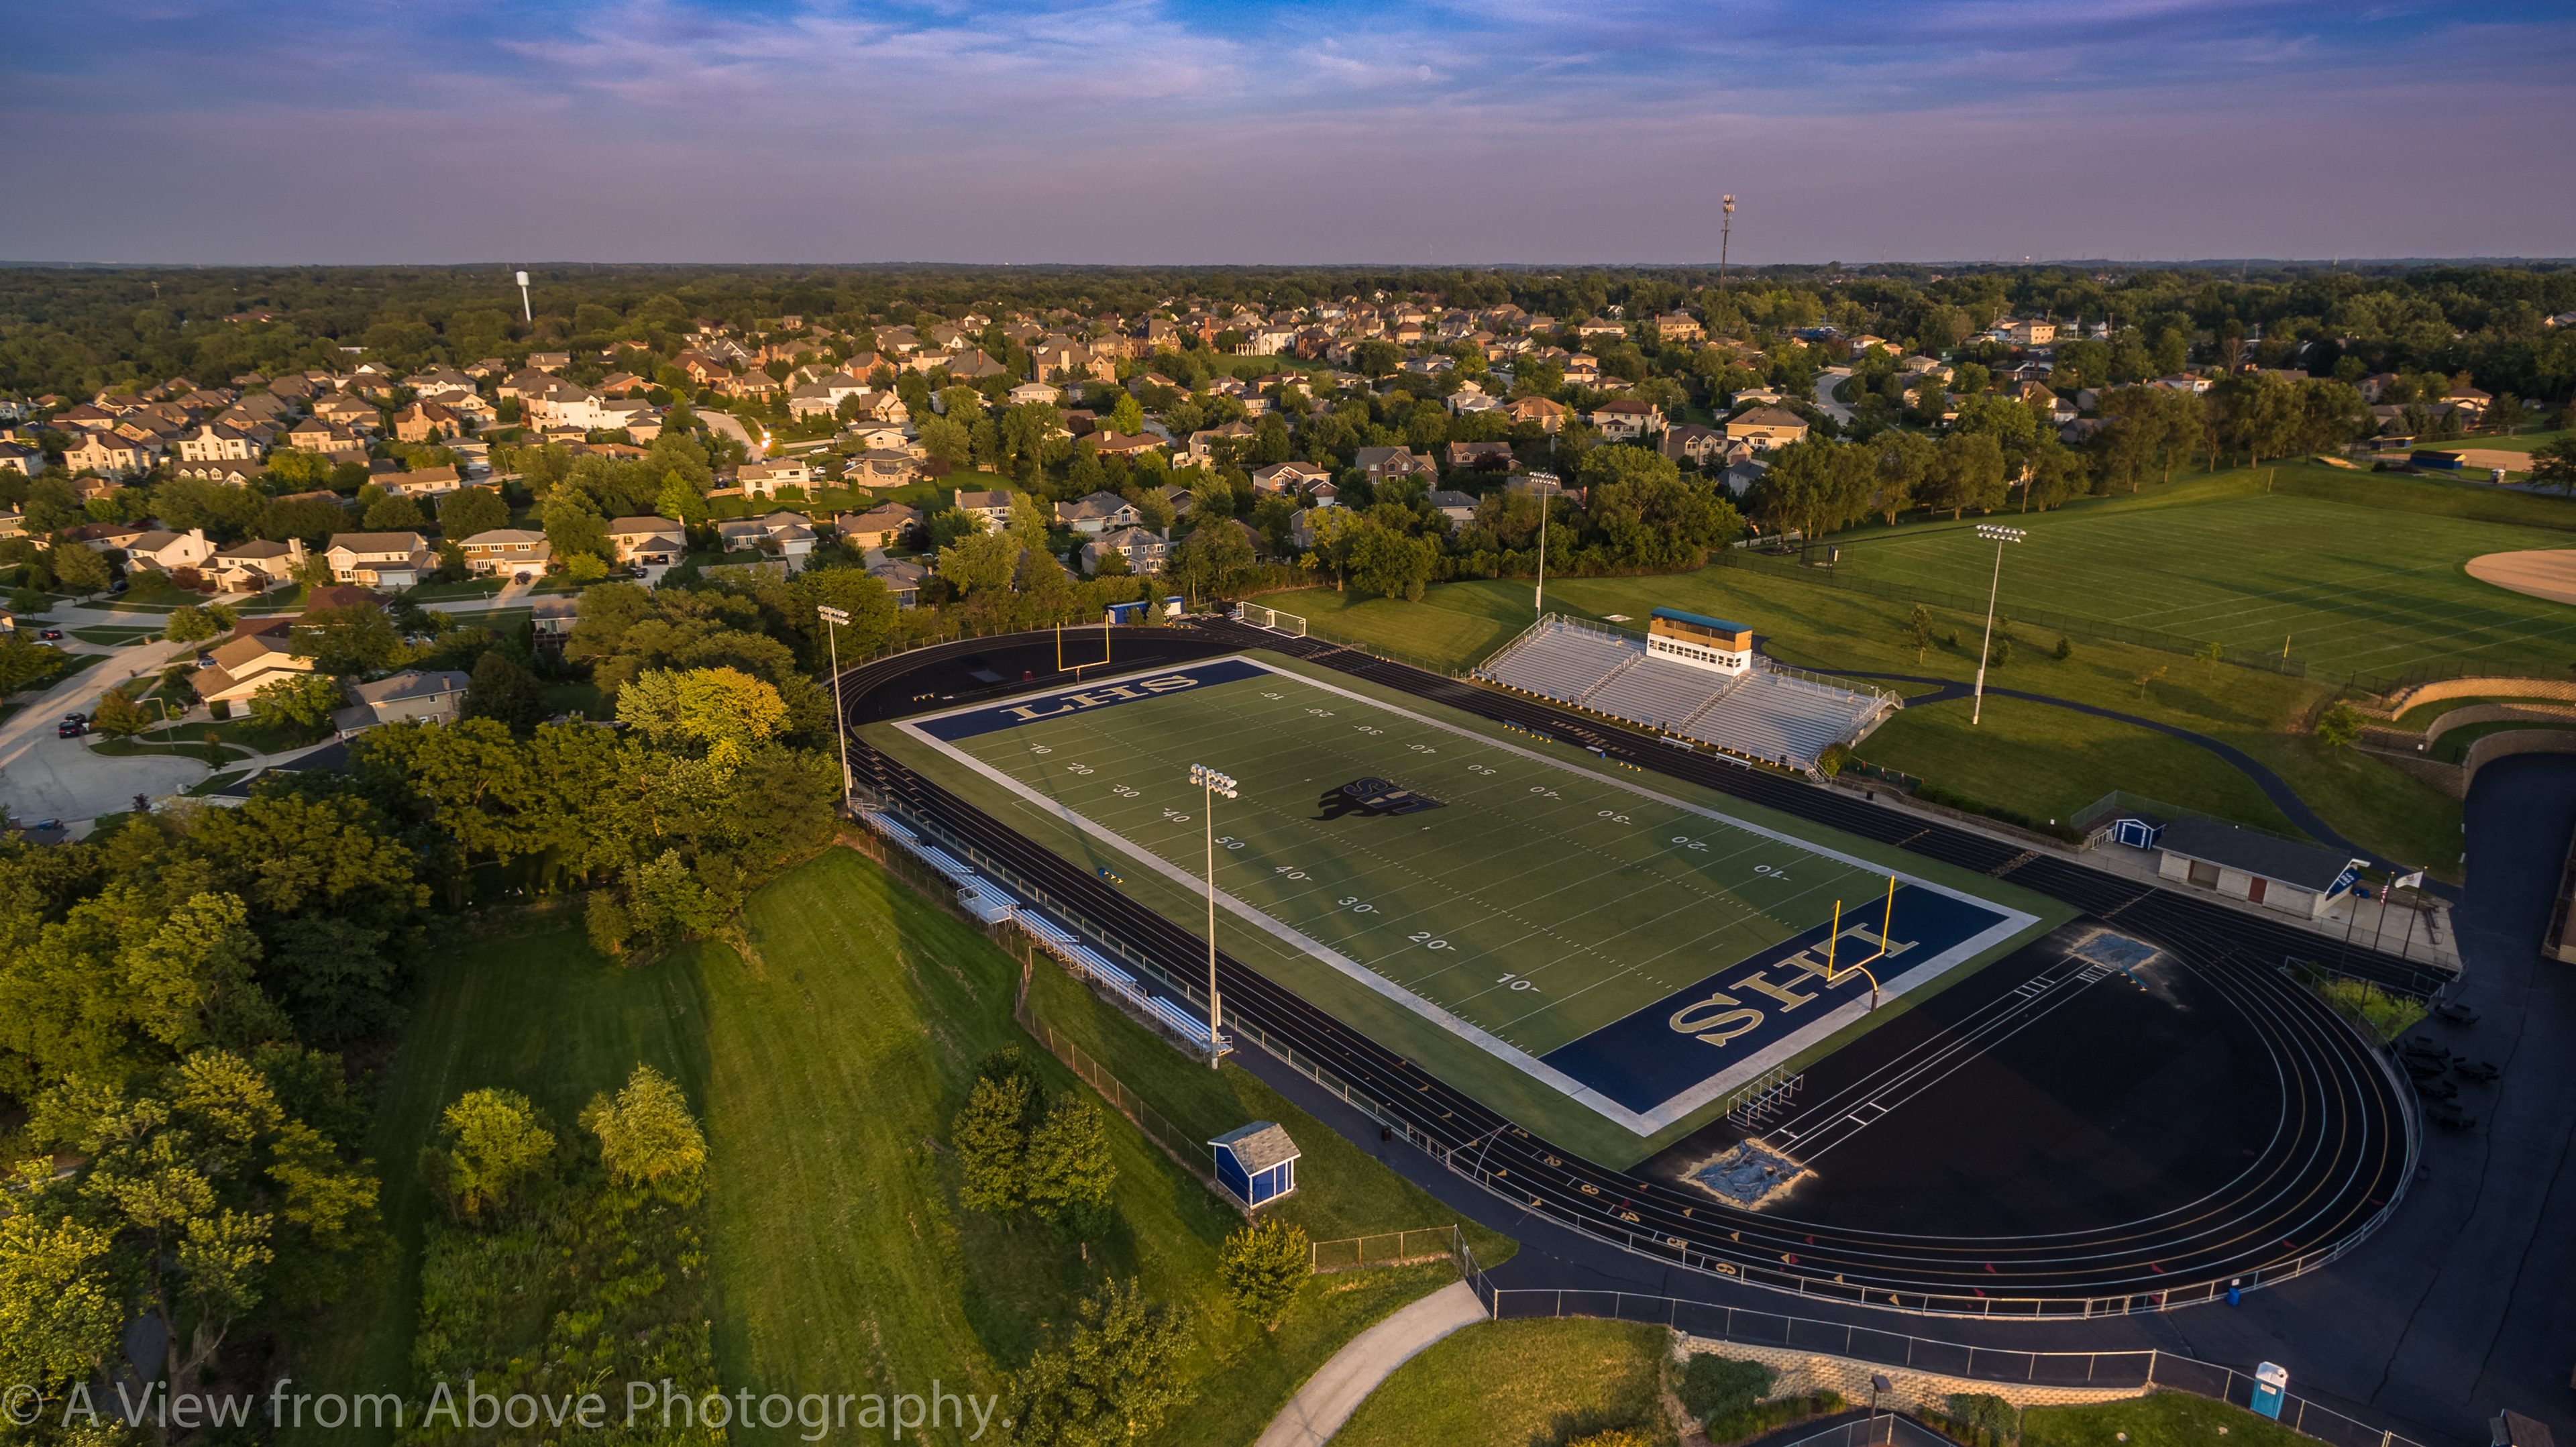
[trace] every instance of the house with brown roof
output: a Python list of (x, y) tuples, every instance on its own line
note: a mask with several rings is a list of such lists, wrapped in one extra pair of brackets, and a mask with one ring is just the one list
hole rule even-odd
[(1511, 443), (1495, 440), (1478, 442), (1458, 441), (1445, 444), (1445, 464), (1450, 471), (1475, 470), (1491, 472), (1508, 472), (1513, 464), (1514, 456)]
[(1622, 398), (1597, 405), (1586, 416), (1586, 420), (1599, 431), (1607, 441), (1635, 441), (1664, 428), (1665, 418), (1660, 408), (1638, 399)]
[(1515, 399), (1506, 405), (1505, 410), (1515, 424), (1534, 423), (1544, 432), (1552, 434), (1561, 431), (1569, 411), (1564, 405), (1544, 397), (1531, 396)]
[(76, 471), (90, 471), (109, 478), (137, 476), (149, 471), (155, 462), (157, 449), (106, 430), (83, 434), (65, 453), (65, 465)]
[(1250, 475), (1253, 486), (1259, 491), (1293, 494), (1312, 484), (1329, 480), (1329, 469), (1305, 462), (1292, 460), (1255, 469)]
[(240, 460), (256, 460), (261, 452), (244, 432), (220, 423), (206, 423), (178, 437), (174, 450), (179, 460), (189, 462)]
[(1401, 477), (1416, 476), (1430, 477), (1436, 474), (1436, 465), (1430, 454), (1417, 452), (1401, 446), (1363, 447), (1357, 450), (1355, 464), (1369, 481), (1374, 484)]
[(373, 533), (345, 533), (334, 536), (325, 552), (337, 580), (369, 587), (408, 588), (417, 584), (438, 567), (436, 556), (422, 535), (413, 531)]
[[(195, 670), (189, 681), (201, 699), (209, 703), (248, 701), (265, 683), (312, 673), (314, 660), (294, 655), (286, 626), (270, 628), (246, 628), (212, 650), (212, 666)], [(263, 620), (283, 626), (288, 620)]]
[(1099, 491), (1073, 501), (1056, 503), (1054, 511), (1056, 523), (1080, 534), (1097, 534), (1135, 527), (1142, 519), (1135, 507), (1117, 494)]
[(1128, 527), (1104, 532), (1085, 543), (1079, 556), (1085, 570), (1096, 575), (1103, 559), (1113, 553), (1123, 557), (1132, 573), (1145, 577), (1159, 573), (1168, 555), (1169, 544), (1162, 536), (1140, 527)]
[(389, 494), (410, 497), (435, 497), (460, 490), (463, 484), (454, 465), (442, 464), (435, 466), (388, 474), (375, 479)]
[(608, 525), (607, 533), (618, 563), (647, 567), (669, 566), (680, 562), (686, 547), (686, 529), (682, 523), (656, 516), (631, 516), (614, 520)]
[(812, 484), (812, 469), (804, 458), (780, 458), (743, 463), (738, 471), (737, 482), (746, 498), (775, 497), (782, 487), (807, 488)]
[(478, 533), (458, 541), (457, 546), (471, 573), (479, 576), (523, 571), (541, 574), (551, 567), (551, 544), (541, 530), (502, 528)]
[(1806, 438), (1809, 425), (1796, 414), (1778, 407), (1757, 406), (1729, 420), (1725, 425), (1727, 438), (1745, 443), (1757, 452), (1772, 450)]
[(918, 526), (923, 518), (919, 510), (898, 504), (883, 504), (864, 513), (844, 513), (835, 518), (833, 524), (842, 541), (865, 550), (879, 549), (900, 542), (907, 529)]
[(1159, 451), (1169, 445), (1168, 439), (1148, 433), (1143, 434), (1123, 435), (1105, 427), (1084, 436), (1083, 444), (1092, 448), (1101, 457), (1123, 456), (1132, 459), (1149, 452)]
[(217, 547), (206, 538), (203, 528), (193, 528), (184, 534), (163, 530), (147, 531), (125, 544), (130, 563), (152, 568), (165, 574), (184, 569), (195, 569), (212, 557)]
[(1737, 453), (1749, 456), (1749, 445), (1731, 442), (1723, 430), (1697, 424), (1682, 424), (1665, 428), (1659, 449), (1663, 455), (1679, 463), (1701, 467), (1722, 466), (1742, 459)]
[(260, 540), (219, 547), (200, 569), (222, 586), (232, 591), (262, 591), (290, 579), (295, 569), (303, 564), (307, 556), (304, 543), (298, 537), (279, 542)]

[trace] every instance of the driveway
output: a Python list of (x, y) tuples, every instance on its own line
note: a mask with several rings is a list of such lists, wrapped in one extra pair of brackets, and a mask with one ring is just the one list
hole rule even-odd
[(719, 436), (730, 437), (741, 443), (755, 460), (763, 455), (763, 449), (758, 439), (740, 421), (729, 414), (711, 410), (696, 412), (697, 417)]
[(165, 756), (111, 758), (96, 756), (85, 741), (55, 737), (60, 718), (69, 711), (92, 712), (106, 689), (136, 676), (154, 674), (171, 661), (192, 655), (191, 646), (162, 643), (119, 648), (107, 661), (87, 669), (20, 703), (18, 710), (0, 726), (0, 804), (22, 821), (58, 818), (72, 825), (106, 814), (130, 809), (136, 792), (156, 796), (182, 789), (205, 777), (210, 770), (201, 762)]
[(1833, 418), (1839, 425), (1848, 425), (1854, 417), (1854, 408), (1834, 400), (1835, 387), (1850, 377), (1851, 369), (1847, 367), (1828, 368), (1819, 375), (1815, 384), (1813, 400), (1816, 406)]

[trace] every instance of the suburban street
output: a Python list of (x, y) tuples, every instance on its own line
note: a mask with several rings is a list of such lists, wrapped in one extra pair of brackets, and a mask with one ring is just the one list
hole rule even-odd
[(1836, 387), (1852, 374), (1849, 367), (1833, 367), (1819, 374), (1815, 385), (1813, 399), (1818, 408), (1833, 418), (1838, 425), (1848, 425), (1854, 417), (1854, 409), (1835, 400), (1833, 395)]
[(140, 615), (63, 605), (43, 620), (28, 620), (31, 625), (65, 629), (65, 645), (76, 656), (106, 654), (107, 659), (64, 679), (45, 692), (27, 697), (0, 727), (0, 807), (23, 823), (55, 818), (75, 827), (102, 814), (127, 810), (135, 793), (156, 796), (187, 788), (211, 772), (195, 760), (163, 756), (112, 758), (96, 755), (87, 739), (59, 739), (55, 732), (64, 713), (93, 711), (107, 689), (139, 675), (150, 675), (194, 653), (189, 645), (160, 642), (101, 647), (68, 636), (72, 628), (134, 625)]

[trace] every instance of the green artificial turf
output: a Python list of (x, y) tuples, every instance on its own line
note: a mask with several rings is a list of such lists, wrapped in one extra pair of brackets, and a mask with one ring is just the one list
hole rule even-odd
[[(1688, 783), (1612, 765), (1572, 745), (1543, 740), (1359, 679), (1273, 654), (1261, 660), (1284, 674), (1276, 686), (1248, 681), (1251, 705), (1269, 706), (1263, 691), (1283, 693), (1284, 720), (1256, 719), (1221, 699), (1191, 715), (1157, 712), (1193, 695), (1173, 694), (1099, 713), (1104, 732), (1083, 742), (1098, 759), (1031, 754), (1015, 733), (987, 734), (964, 743), (1020, 753), (1025, 761), (1084, 763), (1091, 775), (1060, 771), (1055, 783), (1081, 785), (1084, 811), (1105, 803), (1130, 810), (1186, 875), (1196, 875), (1203, 848), (1198, 792), (1186, 786), (1187, 764), (1202, 761), (1231, 771), (1245, 784), (1245, 800), (1220, 805), (1219, 831), (1246, 844), (1241, 856), (1278, 853), (1262, 870), (1296, 869), (1311, 878), (1285, 884), (1300, 889), (1335, 886), (1294, 906), (1295, 924), (1313, 927), (1401, 983), (1416, 960), (1438, 968), (1449, 961), (1427, 944), (1455, 933), (1477, 965), (1494, 958), (1493, 973), (1542, 974), (1547, 960), (1563, 952), (1566, 972), (1597, 971), (1606, 979), (1563, 1011), (1528, 1015), (1496, 1033), (1540, 1050), (1663, 996), (1646, 971), (1614, 982), (1590, 950), (1607, 930), (1583, 936), (1580, 917), (1601, 901), (1578, 899), (1554, 885), (1507, 881), (1499, 871), (1538, 860), (1553, 877), (1612, 848), (1641, 849), (1640, 862), (1679, 853), (1668, 846), (1675, 831), (1713, 847), (1692, 858), (1724, 860), (1723, 850), (1758, 837), (1638, 796), (1640, 787), (1864, 862), (1858, 867), (1834, 863), (1791, 844), (1763, 840), (1799, 885), (1821, 876), (1826, 888), (1799, 907), (1829, 911), (1835, 896), (1856, 907), (1885, 891), (1884, 870), (1899, 870), (2038, 917), (2042, 930), (2070, 916), (2069, 907), (2002, 882), (1813, 825)], [(1671, 1143), (1725, 1110), (1718, 1100), (1646, 1137), (1228, 910), (1219, 914), (1218, 936), (1226, 952), (1525, 1126), (1607, 1164), (1624, 1165)], [(1384, 847), (1331, 856), (1297, 842), (1299, 814), (1311, 815), (1320, 792), (1372, 772), (1458, 802), (1428, 818), (1500, 819), (1480, 832), (1451, 830), (1437, 849), (1444, 868), (1472, 870), (1479, 888), (1512, 892), (1512, 912), (1546, 924), (1527, 936), (1486, 939), (1493, 921), (1423, 880), (1435, 859), (1416, 820), (1394, 818)], [(869, 740), (1085, 870), (1108, 868), (1122, 891), (1195, 932), (1205, 928), (1201, 891), (1086, 833), (919, 736), (885, 723), (861, 730)], [(1491, 994), (1461, 1007), (1473, 1020), (1553, 991), (1547, 986), (1513, 994), (1497, 980), (1459, 975), (1421, 984), (1426, 996), (1452, 1006), (1479, 989)], [(1801, 1061), (1818, 1058), (2015, 947), (2010, 940), (1954, 966), (1945, 977), (1892, 1000), (1863, 1024), (1802, 1050)], [(1486, 785), (1514, 790), (1515, 813), (1446, 782), (1424, 784), (1426, 767), (1454, 768), (1458, 781), (1485, 780), (1470, 764), (1499, 770)], [(1616, 932), (1647, 934), (1677, 903), (1650, 895), (1618, 903)], [(1318, 678), (1363, 697), (1287, 702), (1298, 678)], [(1418, 905), (1443, 919), (1370, 930), (1369, 916), (1405, 914)], [(1367, 707), (1377, 701), (1464, 730), (1466, 737)], [(1561, 828), (1553, 841), (1537, 829), (1568, 824), (1548, 810), (1579, 814), (1581, 838)], [(1483, 739), (1575, 766), (1571, 772), (1484, 745)], [(1744, 940), (1776, 927), (1728, 917)], [(1737, 957), (1750, 947), (1710, 947), (1714, 957)], [(1829, 914), (1795, 917), (1794, 926), (1823, 923)], [(1160, 756), (1183, 746), (1199, 750), (1188, 758)], [(1331, 709), (1330, 719), (1307, 715), (1308, 706)], [(1689, 820), (1688, 831), (1649, 823)], [(1770, 861), (1746, 854), (1733, 868)], [(1530, 795), (1534, 783), (1560, 798)]]
[[(982, 936), (847, 850), (832, 850), (756, 894), (731, 944), (707, 941), (645, 966), (617, 967), (587, 949), (574, 910), (451, 923), (397, 1051), (378, 1073), (370, 1154), (380, 1163), (394, 1258), (292, 1344), (300, 1379), (406, 1390), (417, 1299), (416, 1261), (428, 1200), (413, 1165), (443, 1106), (478, 1086), (520, 1089), (585, 1148), (574, 1119), (585, 1102), (645, 1061), (680, 1081), (705, 1127), (712, 1156), (705, 1204), (722, 1381), (764, 1392), (995, 1391), (1105, 1277), (1140, 1277), (1148, 1295), (1187, 1305), (1196, 1323), (1184, 1368), (1198, 1399), (1152, 1441), (1249, 1441), (1303, 1378), (1360, 1328), (1456, 1277), (1444, 1264), (1313, 1279), (1278, 1331), (1265, 1333), (1226, 1304), (1214, 1280), (1216, 1247), (1243, 1219), (1116, 1115), (1108, 1123), (1118, 1173), (1111, 1226), (1086, 1246), (1033, 1219), (996, 1221), (954, 1205), (960, 1174), (946, 1132), (983, 1058), (1016, 1044), (1054, 1092), (1084, 1089), (1009, 1018), (1021, 968)], [(1446, 1225), (1455, 1214), (1240, 1072), (1206, 1072), (1125, 1019), (1103, 1015), (1078, 986), (1040, 969), (1039, 1007), (1087, 1040), (1176, 1118), (1205, 1121), (1255, 1109), (1286, 1126), (1306, 1149), (1298, 1192), (1279, 1211), (1321, 1233)], [(742, 1435), (783, 1444), (795, 1429)], [(1498, 1258), (1509, 1243), (1479, 1236)]]
[(1512, 1447), (1554, 1447), (1600, 1431), (1633, 1429), (1651, 1443), (1668, 1444), (1676, 1440), (1660, 1396), (1670, 1333), (1663, 1326), (1588, 1319), (1543, 1319), (1488, 1322), (1467, 1326), (1403, 1364), (1368, 1396), (1333, 1440), (1340, 1447), (1416, 1447), (1436, 1443), (1508, 1444)]

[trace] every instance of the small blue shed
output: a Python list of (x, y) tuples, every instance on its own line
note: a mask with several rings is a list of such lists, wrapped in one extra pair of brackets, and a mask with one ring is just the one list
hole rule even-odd
[(2110, 827), (2110, 836), (2114, 842), (2141, 850), (2156, 848), (2163, 831), (2163, 822), (2147, 815), (2131, 814), (2118, 817)]
[(1247, 1208), (1259, 1207), (1294, 1191), (1294, 1164), (1300, 1153), (1282, 1127), (1272, 1122), (1256, 1121), (1209, 1141), (1214, 1153), (1214, 1174), (1220, 1186)]

